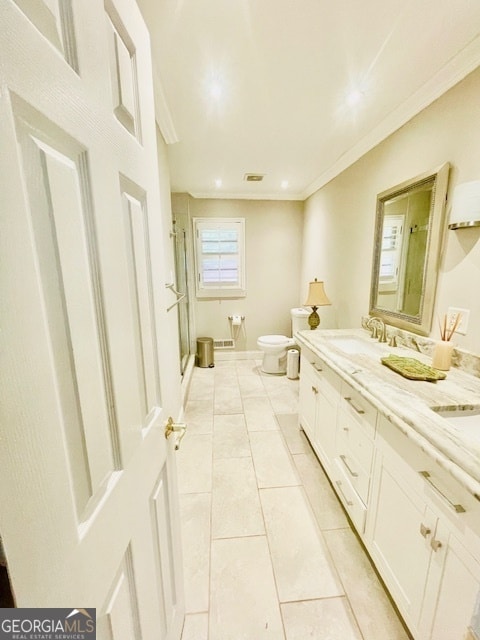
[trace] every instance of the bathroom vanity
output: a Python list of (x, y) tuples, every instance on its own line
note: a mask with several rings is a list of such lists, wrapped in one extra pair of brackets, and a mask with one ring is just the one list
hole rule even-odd
[[(360, 330), (301, 331), (295, 336), (301, 347), (299, 420), (342, 503), (411, 632), (416, 640), (461, 640), (466, 637), (480, 590), (480, 377), (456, 368), (451, 369), (444, 380), (433, 382), (408, 380), (383, 365), (379, 358), (392, 353), (431, 364), (430, 356), (404, 347), (391, 347), (371, 339), (368, 332)], [(418, 345), (413, 337), (405, 344)]]

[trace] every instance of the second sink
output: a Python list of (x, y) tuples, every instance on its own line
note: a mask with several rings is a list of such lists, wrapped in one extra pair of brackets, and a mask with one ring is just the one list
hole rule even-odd
[(384, 343), (373, 342), (355, 335), (351, 335), (349, 336), (333, 336), (328, 338), (328, 341), (339, 350), (351, 355), (358, 354), (362, 354), (377, 357), (384, 355), (388, 353), (388, 349)]
[(466, 436), (476, 440), (480, 440), (480, 406), (472, 409), (441, 410), (437, 411), (433, 409), (437, 415), (441, 416), (450, 424), (455, 427)]

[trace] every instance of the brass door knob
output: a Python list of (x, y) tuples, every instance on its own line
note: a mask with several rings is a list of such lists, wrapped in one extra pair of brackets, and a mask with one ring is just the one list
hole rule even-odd
[(185, 423), (174, 423), (173, 418), (169, 417), (165, 427), (165, 438), (168, 439), (174, 432), (179, 434), (176, 440), (175, 445), (175, 450), (179, 449), (181, 441), (185, 435), (187, 427)]

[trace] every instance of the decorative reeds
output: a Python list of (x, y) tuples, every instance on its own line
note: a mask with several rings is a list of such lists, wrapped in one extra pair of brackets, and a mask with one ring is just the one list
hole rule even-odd
[(450, 341), (452, 337), (459, 325), (461, 321), (462, 315), (458, 312), (454, 317), (453, 315), (449, 325), (447, 327), (448, 317), (446, 313), (443, 317), (443, 321), (440, 321), (439, 317), (440, 334), (441, 341)]

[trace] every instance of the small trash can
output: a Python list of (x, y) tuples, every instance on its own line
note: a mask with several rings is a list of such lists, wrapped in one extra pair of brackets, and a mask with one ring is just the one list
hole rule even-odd
[(214, 367), (214, 357), (213, 338), (209, 337), (201, 337), (197, 339), (197, 366), (204, 368), (210, 367)]

